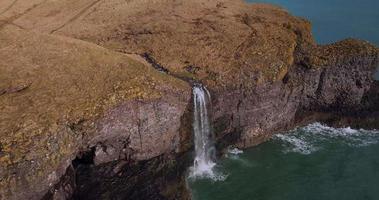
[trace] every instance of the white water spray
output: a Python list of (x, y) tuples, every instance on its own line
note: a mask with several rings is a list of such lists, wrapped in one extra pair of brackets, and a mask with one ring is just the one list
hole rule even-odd
[(194, 111), (193, 128), (194, 134), (195, 154), (195, 158), (193, 167), (191, 169), (191, 177), (206, 177), (214, 179), (218, 179), (222, 177), (215, 174), (213, 170), (215, 163), (215, 150), (213, 138), (214, 138), (212, 130), (209, 119), (208, 107), (210, 106), (210, 102), (211, 98), (209, 92), (205, 87), (201, 86), (194, 86), (193, 89)]

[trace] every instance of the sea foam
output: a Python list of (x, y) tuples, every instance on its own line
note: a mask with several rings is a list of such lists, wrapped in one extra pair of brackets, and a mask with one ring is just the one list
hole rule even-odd
[(352, 129), (351, 127), (339, 128), (333, 128), (322, 124), (317, 122), (304, 127), (298, 128), (285, 134), (279, 134), (273, 137), (277, 140), (281, 141), (284, 148), (283, 152), (287, 153), (292, 152), (303, 154), (307, 155), (322, 149), (323, 144), (327, 142), (332, 142), (337, 140), (341, 143), (353, 147), (361, 147), (370, 145), (375, 144), (379, 142), (379, 130)]

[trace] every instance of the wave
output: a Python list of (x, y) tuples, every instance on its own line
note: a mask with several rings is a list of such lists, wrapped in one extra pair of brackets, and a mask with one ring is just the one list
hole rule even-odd
[(343, 128), (333, 128), (322, 124), (317, 122), (304, 127), (298, 128), (285, 134), (279, 134), (274, 136), (274, 140), (279, 140), (284, 148), (283, 152), (287, 153), (292, 152), (308, 155), (321, 149), (325, 144), (338, 141), (339, 143), (353, 147), (361, 147), (370, 145), (375, 144), (379, 142), (379, 131), (375, 130), (353, 129), (349, 127)]
[(289, 135), (279, 134), (275, 136), (275, 137), (289, 144), (289, 146), (287, 145), (284, 151), (286, 153), (290, 152), (294, 152), (304, 154), (310, 154), (315, 151), (317, 150), (314, 146), (305, 140), (302, 139), (295, 135)]

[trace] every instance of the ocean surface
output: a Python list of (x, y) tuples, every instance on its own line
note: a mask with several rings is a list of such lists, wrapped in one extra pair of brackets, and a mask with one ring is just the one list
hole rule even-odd
[[(316, 40), (320, 44), (328, 44), (348, 38), (356, 38), (368, 41), (378, 46), (379, 46), (379, 0), (247, 0), (248, 2), (255, 3), (271, 3), (285, 8), (291, 12), (291, 14), (308, 19), (312, 24), (312, 33)], [(379, 81), (379, 71), (374, 77)]]
[(335, 42), (347, 38), (357, 38), (369, 41), (379, 46), (379, 0), (246, 0), (249, 2), (259, 2), (275, 4), (285, 8), (291, 12), (291, 14), (305, 18), (312, 22), (313, 34), (317, 42), (321, 44), (326, 44)]
[(188, 183), (192, 191), (193, 200), (334, 200), (338, 199), (347, 200), (379, 200), (379, 131), (371, 130), (356, 130), (349, 128), (334, 129), (319, 123), (314, 123), (305, 127), (299, 128), (288, 133), (277, 135), (268, 142), (247, 150), (243, 152), (237, 149), (232, 149), (222, 158), (214, 169), (213, 177), (189, 178)]
[[(288, 133), (276, 136), (269, 141), (256, 147), (244, 151), (232, 149), (220, 159), (208, 175), (201, 177), (189, 177), (187, 181), (194, 200), (334, 200), (338, 199), (345, 200), (379, 200), (379, 130), (355, 130), (350, 128), (334, 129), (318, 123), (314, 123), (305, 127), (299, 128)], [(351, 37), (366, 40), (379, 46), (379, 0), (248, 0), (248, 2), (262, 2), (275, 4), (286, 8), (293, 14), (310, 20), (313, 25), (313, 35), (319, 44), (328, 44)], [(375, 76), (379, 81), (379, 72)]]

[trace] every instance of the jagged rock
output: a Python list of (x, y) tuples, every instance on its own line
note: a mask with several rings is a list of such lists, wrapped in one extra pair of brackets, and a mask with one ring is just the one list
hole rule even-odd
[[(246, 147), (258, 143), (275, 131), (291, 126), (308, 111), (339, 112), (356, 112), (369, 109), (379, 110), (377, 106), (368, 108), (361, 105), (362, 99), (374, 83), (372, 76), (378, 63), (378, 48), (364, 41), (350, 39), (324, 46), (316, 44), (311, 35), (311, 26), (308, 21), (293, 16), (281, 8), (264, 4), (255, 4), (249, 5), (241, 1), (222, 0), (214, 1), (190, 0), (192, 1), (135, 1), (119, 2), (109, 1), (84, 11), (83, 15), (71, 22), (66, 23), (53, 33), (89, 41), (116, 51), (140, 54), (148, 53), (149, 59), (153, 58), (159, 67), (167, 71), (173, 76), (197, 80), (207, 85), (214, 97), (214, 120), (219, 137), (232, 133), (238, 133), (239, 143)], [(31, 13), (23, 18), (40, 20)], [(31, 25), (27, 27), (34, 30), (40, 30), (41, 26)], [(187, 69), (189, 65), (196, 66), (196, 72)], [(22, 17), (17, 21), (21, 26), (24, 22)], [(60, 5), (56, 3), (52, 7)]]
[[(176, 199), (189, 197), (183, 190), (176, 194), (175, 189), (183, 188), (183, 172), (187, 163), (184, 158), (191, 146), (190, 86), (179, 79), (204, 83), (211, 92), (213, 103), (212, 117), (220, 148), (226, 145), (235, 144), (245, 148), (268, 139), (274, 133), (313, 120), (324, 120), (341, 125), (358, 116), (373, 127), (378, 127), (378, 106), (379, 83), (371, 78), (379, 61), (378, 48), (364, 41), (350, 39), (323, 46), (317, 45), (312, 39), (310, 22), (291, 15), (281, 8), (263, 4), (248, 4), (238, 0), (165, 0), (159, 1), (137, 0), (99, 0), (57, 1), (34, 0), (16, 2), (0, 15), (0, 105), (1, 111), (0, 120), (0, 197), (7, 199), (37, 199), (46, 193), (45, 198), (87, 198), (91, 199), (124, 198), (136, 199), (140, 198)], [(335, 116), (349, 116), (339, 122)], [(175, 187), (165, 187), (168, 183)]]
[[(89, 43), (68, 38), (25, 31), (11, 25), (7, 25), (0, 30), (0, 87), (7, 91), (0, 96), (0, 142), (1, 146), (0, 159), (0, 199), (41, 199), (48, 189), (58, 182), (79, 152), (92, 148), (104, 147), (106, 156), (96, 156), (95, 165), (120, 159), (132, 162), (151, 159), (164, 154), (181, 151), (181, 120), (190, 101), (190, 88), (187, 83), (155, 71), (150, 67), (135, 61), (125, 55), (113, 52)], [(32, 83), (27, 87), (20, 87), (19, 82)]]

